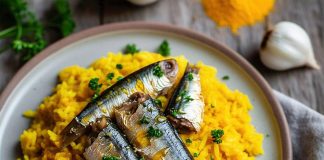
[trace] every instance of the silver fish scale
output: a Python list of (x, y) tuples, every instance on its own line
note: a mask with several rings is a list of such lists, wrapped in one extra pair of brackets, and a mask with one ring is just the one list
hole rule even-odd
[(169, 150), (165, 158), (167, 160), (172, 160), (176, 159), (181, 160), (188, 160), (192, 159), (190, 155), (186, 152), (186, 149), (184, 145), (182, 144), (181, 139), (179, 136), (172, 127), (170, 123), (166, 121), (166, 122), (158, 123), (157, 122), (156, 127), (163, 132), (163, 136), (161, 138), (163, 142), (164, 140), (165, 145), (169, 147)]
[(120, 150), (121, 158), (127, 160), (136, 160), (138, 159), (136, 154), (134, 152), (131, 146), (123, 136), (120, 131), (116, 128), (116, 126), (110, 124), (110, 125), (103, 130), (110, 138), (114, 145)]
[(136, 84), (136, 80), (132, 80), (129, 82), (125, 83), (120, 86), (122, 87), (116, 87), (119, 89), (115, 90), (112, 90), (106, 95), (104, 103), (98, 104), (98, 107), (90, 116), (88, 123), (93, 122), (95, 122), (97, 118), (100, 118), (104, 116), (109, 117), (111, 116), (111, 114), (115, 108), (115, 107), (119, 106), (128, 99), (129, 96), (134, 92)]
[(159, 108), (156, 107), (152, 99), (150, 99), (146, 101), (145, 100), (144, 104), (139, 106), (139, 108), (143, 108), (146, 117), (150, 118), (150, 123), (144, 128), (148, 129), (149, 125), (162, 131), (163, 135), (159, 138), (152, 138), (151, 142), (151, 146), (142, 150), (147, 152), (145, 153), (153, 154), (154, 151), (149, 149), (153, 147), (155, 151), (158, 151), (162, 149), (167, 149), (167, 154), (166, 154), (164, 159), (167, 160), (172, 160), (176, 159), (181, 160), (191, 160), (192, 158), (190, 154), (185, 146), (182, 142), (181, 139), (178, 134), (172, 126), (167, 120), (162, 122), (159, 122), (155, 119), (159, 116), (163, 116), (160, 113)]
[(124, 160), (138, 160), (137, 156), (133, 150), (131, 146), (116, 127), (115, 125), (111, 124), (109, 124), (103, 131), (99, 133), (95, 141), (89, 147), (85, 149), (84, 156), (87, 160), (102, 160), (103, 155), (104, 156), (117, 156)]
[(137, 78), (141, 80), (143, 82), (145, 90), (147, 93), (148, 94), (154, 98), (156, 98), (156, 97), (163, 89), (168, 88), (172, 86), (172, 84), (169, 79), (168, 79), (166, 75), (161, 76), (163, 77), (158, 77), (153, 74), (153, 68), (152, 71), (148, 72), (146, 72), (142, 75), (139, 75)]

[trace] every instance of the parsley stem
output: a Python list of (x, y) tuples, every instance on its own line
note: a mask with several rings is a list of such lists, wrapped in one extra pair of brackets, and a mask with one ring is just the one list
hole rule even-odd
[(20, 22), (21, 21), (17, 21), (17, 31), (16, 38), (17, 40), (21, 39), (22, 31), (22, 26)]
[(10, 27), (6, 29), (1, 31), (0, 34), (0, 39), (7, 38), (8, 37), (16, 31), (17, 27), (15, 26), (11, 26), (13, 27)]

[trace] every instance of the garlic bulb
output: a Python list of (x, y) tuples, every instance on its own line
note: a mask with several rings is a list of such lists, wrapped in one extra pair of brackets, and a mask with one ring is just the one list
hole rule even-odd
[(150, 4), (155, 2), (158, 0), (127, 0), (130, 2), (136, 5), (138, 5), (142, 6)]
[(315, 69), (320, 69), (320, 67), (317, 63), (314, 57), (314, 54), (310, 39), (306, 32), (301, 27), (294, 23), (290, 22), (281, 22), (274, 26), (272, 30), (268, 31), (268, 32), (264, 38), (261, 46), (260, 55), (261, 60), (266, 67), (276, 70), (285, 70), (302, 66), (308, 66)]

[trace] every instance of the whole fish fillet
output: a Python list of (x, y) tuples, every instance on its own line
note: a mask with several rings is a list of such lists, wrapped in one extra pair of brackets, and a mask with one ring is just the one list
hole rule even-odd
[(193, 159), (191, 155), (186, 147), (181, 140), (177, 132), (169, 122), (150, 97), (151, 96), (141, 93), (136, 93), (131, 96), (129, 100), (123, 104), (121, 108), (120, 108), (115, 111), (116, 119), (117, 124), (126, 135), (129, 141), (134, 147), (137, 152), (145, 159), (158, 160), (162, 159), (169, 160), (188, 160)]
[(63, 141), (63, 146), (66, 146), (79, 137), (89, 128), (90, 124), (95, 122), (96, 119), (103, 117), (113, 117), (114, 111), (118, 107), (129, 98), (129, 96), (136, 92), (142, 92), (148, 94), (153, 97), (156, 97), (167, 92), (172, 86), (178, 73), (178, 66), (176, 60), (172, 59), (167, 59), (154, 63), (143, 68), (131, 74), (104, 91), (99, 97), (91, 102), (71, 121), (67, 127), (65, 127), (61, 133)]

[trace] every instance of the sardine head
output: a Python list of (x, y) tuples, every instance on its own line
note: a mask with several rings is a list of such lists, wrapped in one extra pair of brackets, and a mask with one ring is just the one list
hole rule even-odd
[(168, 79), (172, 82), (176, 79), (178, 72), (178, 65), (175, 59), (170, 59), (162, 61), (159, 64), (162, 70)]

